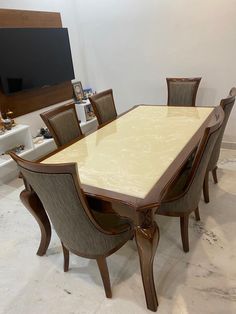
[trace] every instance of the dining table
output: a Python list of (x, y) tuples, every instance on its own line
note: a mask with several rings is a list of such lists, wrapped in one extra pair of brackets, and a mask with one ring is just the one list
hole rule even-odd
[[(121, 206), (126, 207), (127, 216), (132, 217), (135, 231), (135, 239), (140, 262), (140, 266), (147, 308), (152, 311), (157, 311), (158, 303), (153, 272), (153, 263), (159, 240), (159, 230), (155, 213), (157, 212), (163, 198), (186, 162), (199, 143), (206, 128), (217, 115), (215, 107), (181, 107), (161, 105), (138, 105), (88, 135), (78, 139), (67, 145), (58, 149), (39, 161), (46, 164), (71, 163), (77, 163), (78, 179), (82, 189), (88, 197), (116, 204), (115, 208)], [(35, 211), (34, 216), (39, 219)]]

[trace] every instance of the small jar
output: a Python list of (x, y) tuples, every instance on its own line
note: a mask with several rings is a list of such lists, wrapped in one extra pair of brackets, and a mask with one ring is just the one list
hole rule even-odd
[(10, 118), (7, 118), (2, 120), (3, 122), (3, 124), (6, 130), (11, 130), (12, 126), (12, 120)]
[(5, 132), (5, 128), (3, 122), (2, 115), (1, 114), (1, 110), (0, 113), (0, 135), (4, 134)]

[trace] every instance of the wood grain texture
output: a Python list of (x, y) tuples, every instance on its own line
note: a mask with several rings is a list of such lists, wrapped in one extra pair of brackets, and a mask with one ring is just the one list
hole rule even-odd
[(62, 27), (61, 16), (60, 18), (60, 13), (56, 12), (44, 12), (38, 11), (18, 10), (4, 9), (0, 9), (0, 27), (11, 28), (32, 28), (30, 27), (39, 28), (58, 28)]
[(51, 225), (46, 212), (40, 200), (34, 191), (25, 189), (21, 192), (20, 197), (21, 200), (24, 205), (33, 216), (36, 220), (40, 229), (41, 233), (41, 238), (39, 247), (37, 253), (37, 255), (41, 256), (45, 255), (49, 245), (51, 238)]
[[(11, 95), (7, 95), (2, 92), (0, 87), (0, 109), (3, 114), (9, 109), (14, 113), (14, 117), (20, 116), (66, 100), (73, 98), (73, 93), (71, 81), (66, 82), (45, 88), (40, 88), (19, 92)], [(32, 27), (35, 28), (62, 28), (62, 23), (60, 13), (56, 12), (48, 12), (32, 11), (20, 10), (0, 9), (0, 28), (28, 28)]]
[(9, 108), (14, 113), (14, 117), (20, 116), (40, 109), (72, 98), (73, 96), (72, 86), (70, 81), (53, 86), (37, 89), (31, 89), (33, 90), (19, 92), (11, 95), (5, 95), (0, 90), (0, 106), (2, 113), (6, 113)]

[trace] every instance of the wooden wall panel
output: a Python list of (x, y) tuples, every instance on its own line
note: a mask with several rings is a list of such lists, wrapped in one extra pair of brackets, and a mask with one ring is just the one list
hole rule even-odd
[(61, 16), (60, 18), (60, 13), (54, 12), (48, 12), (32, 11), (20, 10), (0, 9), (0, 27), (15, 28), (21, 28), (19, 27), (25, 28), (29, 27), (42, 28), (58, 28), (62, 27)]
[(19, 92), (11, 95), (6, 95), (0, 92), (0, 100), (2, 114), (3, 113), (7, 112), (9, 108), (14, 113), (14, 117), (20, 116), (40, 109), (69, 99), (73, 98), (73, 92), (71, 82), (65, 82), (65, 83), (54, 85), (56, 86), (47, 87), (39, 89), (34, 89), (32, 90)]
[[(9, 109), (14, 112), (14, 117), (35, 111), (53, 104), (73, 98), (73, 94), (72, 85), (70, 81), (59, 84), (50, 87), (33, 89), (33, 90), (19, 92), (11, 95), (6, 95), (0, 90), (0, 109), (3, 114)], [(0, 9), (0, 28), (20, 27), (25, 28), (29, 27), (42, 28), (60, 28), (62, 25), (60, 13), (54, 12), (27, 11), (23, 10), (18, 10)]]

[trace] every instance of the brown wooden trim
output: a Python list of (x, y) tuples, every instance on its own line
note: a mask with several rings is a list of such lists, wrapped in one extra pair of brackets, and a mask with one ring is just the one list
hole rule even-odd
[(232, 87), (229, 93), (230, 96), (236, 96), (236, 87)]
[[(206, 203), (209, 203), (210, 199), (209, 198), (209, 171), (212, 171), (213, 179), (216, 184), (217, 182), (217, 171), (216, 173), (217, 168), (217, 164), (218, 160), (214, 164), (210, 161), (206, 172), (204, 181), (203, 188), (204, 199)], [(235, 101), (236, 89), (234, 86), (230, 91), (228, 96), (226, 98), (222, 99), (221, 98), (220, 106), (223, 110), (225, 113), (226, 107), (231, 107), (230, 111), (231, 111)], [(217, 141), (215, 145), (219, 145), (218, 140), (221, 140), (222, 142), (223, 132), (224, 134), (224, 130), (223, 128), (222, 133), (218, 136), (220, 136)], [(213, 150), (212, 154), (218, 153), (216, 151), (215, 153), (215, 148), (213, 148)], [(225, 121), (225, 125), (223, 126), (225, 129), (227, 121)]]
[[(138, 250), (143, 283), (148, 310), (157, 311), (158, 304), (153, 273), (153, 262), (159, 239), (159, 230), (154, 218), (154, 214), (166, 190), (171, 183), (175, 174), (179, 172), (184, 162), (202, 137), (206, 127), (212, 118), (219, 119), (219, 115), (215, 109), (205, 121), (202, 126), (171, 165), (164, 175), (162, 180), (159, 180), (145, 199), (141, 200), (137, 198), (131, 198), (126, 195), (119, 194), (119, 197), (113, 192), (103, 190), (104, 194), (101, 195), (101, 189), (93, 188), (94, 196), (103, 199), (110, 198), (115, 203), (123, 202), (131, 205), (130, 211), (134, 212), (135, 234), (136, 242)], [(75, 164), (62, 164), (58, 165), (53, 165), (53, 172), (56, 173), (62, 169), (72, 174), (79, 193), (83, 194), (82, 203), (86, 210), (86, 200), (84, 196), (85, 194), (89, 194), (89, 190), (83, 185), (84, 191), (79, 189), (79, 179), (76, 173), (73, 172), (73, 168), (75, 168)], [(37, 170), (38, 163), (26, 162), (24, 161), (30, 169)], [(45, 165), (40, 165), (40, 169), (50, 169), (50, 165), (43, 164)], [(65, 147), (56, 150), (56, 152), (65, 148)], [(17, 161), (21, 163), (19, 156)], [(76, 254), (82, 256), (77, 252), (73, 252)]]
[(157, 311), (158, 301), (155, 286), (154, 276), (153, 271), (153, 263), (159, 241), (160, 235), (159, 228), (157, 224), (154, 220), (154, 214), (152, 210), (149, 210), (143, 213), (139, 213), (139, 221), (138, 225), (135, 229), (135, 238), (139, 256), (140, 266), (143, 284), (145, 295), (146, 300), (147, 308), (152, 311)]
[(0, 91), (0, 108), (3, 114), (7, 112), (9, 108), (13, 113), (13, 117), (17, 117), (34, 111), (39, 110), (48, 106), (68, 100), (73, 98), (72, 85), (69, 81), (49, 87), (33, 89), (28, 91), (23, 91), (15, 93), (11, 95), (6, 95)]
[[(36, 173), (59, 174), (68, 174), (72, 176), (74, 184), (80, 200), (85, 211), (89, 219), (93, 224), (99, 232), (109, 235), (117, 235), (122, 233), (127, 232), (127, 229), (112, 230), (104, 229), (98, 224), (93, 215), (89, 207), (87, 199), (84, 192), (81, 188), (81, 184), (79, 178), (77, 168), (77, 163), (48, 164), (44, 164), (36, 162), (28, 161), (23, 159), (11, 151), (9, 154), (16, 163), (22, 168)], [(76, 251), (73, 251), (71, 248), (67, 248), (72, 252), (83, 257), (96, 258), (99, 256), (97, 255), (85, 255)], [(112, 250), (107, 252), (106, 256), (110, 255), (117, 250), (114, 247)], [(119, 249), (126, 241), (118, 247)]]
[(104, 257), (100, 257), (96, 259), (98, 267), (100, 272), (104, 287), (106, 296), (108, 298), (112, 298), (112, 295), (110, 282), (109, 273), (106, 260)]
[(212, 171), (213, 180), (216, 185), (218, 183), (217, 172), (218, 167), (216, 166)]
[[(67, 174), (71, 175), (77, 193), (80, 201), (84, 210), (87, 215), (87, 217), (97, 230), (103, 234), (112, 235), (117, 236), (115, 235), (121, 234), (130, 230), (130, 236), (134, 235), (133, 234), (132, 224), (128, 225), (126, 229), (122, 231), (118, 230), (113, 230), (112, 232), (108, 231), (101, 226), (95, 220), (91, 211), (88, 206), (86, 198), (83, 192), (80, 187), (79, 177), (78, 176), (76, 163), (65, 164), (55, 165), (48, 165), (27, 161), (21, 158), (14, 153), (10, 153), (10, 155), (16, 162), (20, 168), (32, 172), (36, 173), (57, 174)], [(75, 250), (65, 246), (61, 240), (63, 250), (64, 260), (64, 271), (67, 272), (69, 268), (69, 251), (77, 255), (82, 256), (88, 258), (92, 258), (96, 259), (99, 268), (103, 283), (106, 295), (110, 299), (112, 296), (109, 275), (108, 269), (106, 261), (106, 257), (117, 251), (120, 248), (127, 242), (129, 238), (127, 238), (115, 246), (111, 249), (106, 250), (103, 255), (92, 255), (81, 253)], [(38, 208), (36, 203), (34, 201), (34, 206), (29, 207), (36, 219), (38, 218), (36, 212)], [(30, 191), (26, 191), (26, 193), (34, 193), (37, 199), (37, 196), (35, 193)], [(42, 205), (42, 210), (46, 213)], [(21, 199), (24, 201), (26, 198)], [(41, 204), (40, 200), (38, 199), (40, 203)], [(154, 259), (154, 253), (153, 256)]]
[(210, 199), (209, 201), (209, 170), (207, 170), (205, 176), (203, 184), (203, 191), (204, 199), (205, 203), (209, 203)]
[(41, 233), (41, 238), (39, 247), (37, 253), (37, 255), (41, 256), (45, 255), (48, 248), (50, 242), (51, 236), (51, 227), (50, 222), (42, 204), (40, 200), (34, 191), (24, 190), (23, 190), (20, 195), (21, 200), (24, 205), (33, 216), (36, 220), (39, 226)]
[(62, 241), (61, 240), (62, 250), (63, 248), (64, 263), (64, 272), (67, 272), (69, 269), (69, 251), (64, 245)]
[(16, 163), (22, 168), (36, 173), (59, 174), (68, 174), (72, 176), (74, 184), (80, 200), (85, 211), (90, 220), (99, 231), (105, 234), (111, 235), (118, 234), (128, 231), (127, 230), (119, 231), (115, 232), (110, 230), (105, 230), (98, 224), (90, 210), (88, 204), (87, 199), (84, 192), (81, 188), (81, 185), (77, 169), (77, 164), (75, 163), (48, 164), (44, 164), (36, 162), (28, 161), (23, 159), (11, 151), (9, 154)]
[[(228, 107), (226, 106), (233, 103), (234, 105), (235, 100), (235, 96), (230, 94), (229, 96), (221, 100), (220, 105), (224, 111), (225, 109), (225, 107)], [(234, 94), (232, 93), (235, 93), (231, 90), (233, 90), (233, 87), (230, 91), (230, 93)]]
[(61, 28), (62, 24), (61, 17), (59, 12), (32, 11), (26, 10), (0, 9), (0, 27), (9, 28)]
[(189, 214), (185, 214), (184, 216), (180, 216), (180, 222), (181, 236), (183, 248), (184, 253), (185, 252), (189, 252), (189, 241), (188, 230), (189, 218)]
[(84, 192), (88, 195), (99, 198), (109, 201), (114, 200), (121, 202), (129, 206), (133, 207), (137, 210), (142, 211), (148, 208), (155, 207), (159, 207), (161, 200), (167, 192), (173, 181), (181, 170), (186, 161), (199, 142), (202, 137), (204, 133), (205, 129), (213, 119), (217, 119), (217, 115), (215, 114), (215, 110), (218, 111), (216, 108), (209, 116), (205, 121), (201, 127), (190, 140), (188, 144), (182, 150), (166, 171), (162, 177), (154, 186), (147, 196), (143, 199), (138, 198), (115, 192), (85, 185), (82, 185)]
[[(206, 127), (214, 120), (219, 118), (219, 108), (217, 109), (215, 108), (205, 121), (201, 127), (190, 140), (189, 142), (182, 150), (166, 171), (162, 177), (154, 186), (147, 196), (143, 199), (131, 196), (124, 194), (82, 184), (82, 188), (85, 194), (93, 197), (101, 199), (105, 201), (116, 201), (132, 207), (136, 210), (143, 211), (149, 208), (155, 208), (159, 207), (161, 201), (164, 196), (180, 171), (188, 158), (192, 152), (198, 144), (204, 133)], [(71, 145), (69, 144), (58, 149), (46, 156), (40, 159), (39, 162), (41, 162), (51, 156), (60, 151)], [(128, 111), (133, 110), (138, 107), (136, 106)], [(74, 144), (77, 140), (73, 141)]]
[[(200, 143), (197, 151), (196, 154), (191, 171), (187, 180), (186, 185), (183, 192), (177, 196), (170, 199), (167, 199), (162, 202), (168, 202), (175, 201), (183, 197), (188, 191), (190, 187), (198, 169), (198, 167), (201, 161), (203, 154), (205, 150), (205, 147), (210, 135), (218, 130), (221, 126), (223, 122), (224, 116), (224, 112), (223, 110), (220, 106), (216, 108), (215, 112), (215, 116), (216, 120), (215, 124), (210, 126), (205, 129), (204, 135)], [(179, 212), (175, 213), (173, 210), (169, 215), (174, 216), (180, 216)], [(158, 214), (163, 214), (160, 212), (158, 212)], [(196, 209), (192, 209), (191, 211), (195, 210)]]

